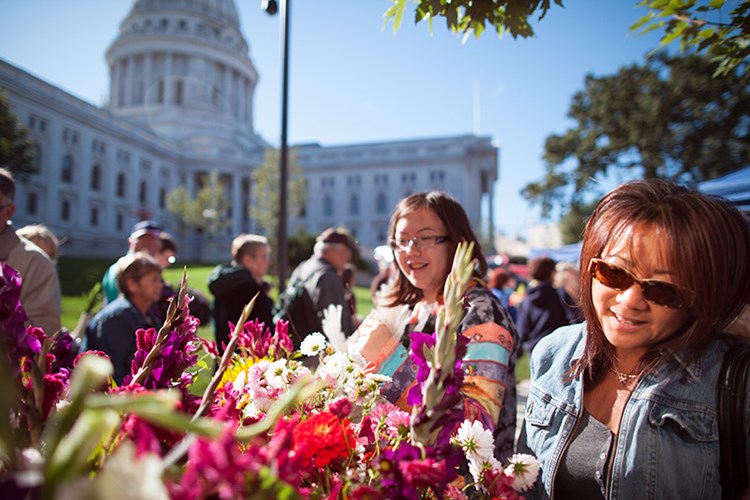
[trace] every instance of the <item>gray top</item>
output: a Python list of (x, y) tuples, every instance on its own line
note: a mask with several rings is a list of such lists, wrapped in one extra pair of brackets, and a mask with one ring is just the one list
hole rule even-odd
[(606, 476), (613, 438), (613, 432), (603, 423), (594, 418), (584, 409), (581, 421), (563, 457), (557, 474), (555, 486), (555, 498), (586, 499), (605, 499)]

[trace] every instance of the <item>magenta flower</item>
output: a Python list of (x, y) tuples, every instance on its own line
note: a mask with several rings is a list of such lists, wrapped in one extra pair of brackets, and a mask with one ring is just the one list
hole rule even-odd
[(247, 473), (255, 469), (255, 463), (251, 454), (242, 452), (239, 444), (234, 439), (232, 426), (228, 426), (220, 438), (212, 440), (204, 438), (199, 438), (189, 451), (187, 465), (179, 483), (174, 483), (169, 486), (170, 497), (177, 500), (187, 500), (211, 498), (227, 499), (246, 498), (251, 492), (246, 489), (248, 485)]

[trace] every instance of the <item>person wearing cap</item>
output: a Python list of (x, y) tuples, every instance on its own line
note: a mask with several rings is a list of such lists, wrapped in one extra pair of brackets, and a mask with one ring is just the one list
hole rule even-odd
[[(148, 220), (142, 220), (135, 224), (128, 239), (129, 248), (128, 254), (142, 251), (156, 258), (159, 254), (162, 248), (161, 229), (155, 222)], [(107, 270), (102, 280), (102, 287), (104, 295), (104, 304), (114, 301), (118, 296), (120, 292), (115, 276), (116, 264), (112, 264)]]
[(14, 198), (15, 192), (15, 181), (10, 171), (0, 167), (0, 262), (4, 262), (18, 272), (21, 276), (20, 302), (26, 313), (30, 324), (42, 328), (48, 336), (56, 333), (61, 327), (61, 294), (58, 276), (54, 263), (41, 248), (15, 231), (11, 223), (15, 210)]
[[(354, 331), (353, 312), (343, 283), (340, 276), (357, 250), (357, 246), (347, 233), (340, 229), (334, 228), (328, 228), (317, 237), (312, 256), (298, 265), (290, 277), (290, 283), (300, 280), (309, 294), (318, 317), (322, 320), (324, 311), (331, 305), (342, 306), (342, 331), (347, 337)], [(312, 332), (296, 332), (302, 336)]]

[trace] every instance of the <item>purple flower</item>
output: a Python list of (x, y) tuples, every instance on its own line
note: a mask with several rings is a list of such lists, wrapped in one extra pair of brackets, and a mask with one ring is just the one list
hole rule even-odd
[(20, 358), (33, 355), (41, 352), (41, 343), (39, 338), (27, 333), (25, 325), (28, 318), (20, 302), (20, 291), (22, 280), (20, 274), (10, 266), (4, 263), (0, 263), (0, 332), (12, 369), (17, 373)]

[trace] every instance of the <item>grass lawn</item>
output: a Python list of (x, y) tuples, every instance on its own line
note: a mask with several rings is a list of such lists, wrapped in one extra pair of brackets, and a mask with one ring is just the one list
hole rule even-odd
[[(58, 264), (58, 269), (62, 292), (62, 324), (72, 331), (77, 324), (80, 314), (84, 309), (87, 301), (87, 295), (96, 282), (101, 280), (104, 273), (112, 262), (111, 260), (62, 257)], [(213, 298), (207, 287), (207, 279), (214, 266), (201, 264), (192, 265), (188, 264), (188, 285), (202, 292), (209, 300)], [(365, 317), (373, 307), (368, 287), (356, 287), (355, 292), (358, 316)], [(183, 274), (183, 267), (168, 268), (163, 274), (166, 281), (175, 285), (180, 282)], [(528, 357), (522, 356), (518, 361), (516, 369), (516, 380), (523, 380), (529, 378)], [(198, 334), (205, 338), (213, 339), (213, 330), (211, 325), (202, 325), (199, 329)], [(269, 276), (269, 281), (274, 285), (271, 295), (272, 299), (276, 300), (278, 296), (275, 277)]]

